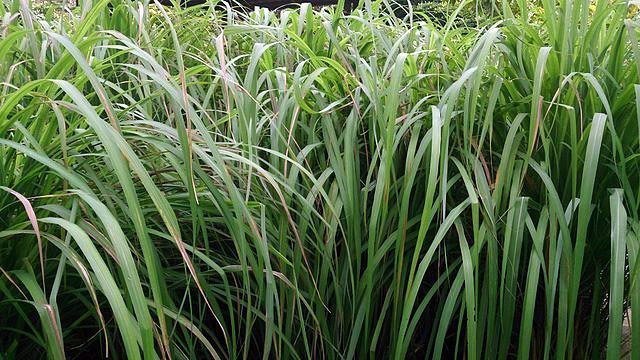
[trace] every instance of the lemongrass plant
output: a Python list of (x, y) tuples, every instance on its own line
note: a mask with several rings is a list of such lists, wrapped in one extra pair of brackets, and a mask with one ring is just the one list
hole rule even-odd
[[(407, 7), (404, 18), (389, 16), (398, 4), (367, 0), (349, 14), (341, 6), (316, 9), (307, 4), (275, 12), (259, 9), (245, 14), (228, 5), (211, 3), (189, 9), (163, 8), (149, 1), (82, 0), (74, 10), (34, 11), (27, 0), (17, 0), (0, 5), (0, 353), (1, 358), (127, 358), (131, 359), (378, 358), (619, 358), (626, 353), (640, 359), (640, 291), (638, 284), (640, 240), (640, 158), (640, 50), (633, 1), (540, 1), (534, 14), (528, 1), (459, 4), (445, 23)], [(474, 5), (479, 15), (472, 27), (455, 19)], [(623, 330), (623, 319), (630, 314), (630, 334)], [(629, 350), (620, 346), (629, 337)]]

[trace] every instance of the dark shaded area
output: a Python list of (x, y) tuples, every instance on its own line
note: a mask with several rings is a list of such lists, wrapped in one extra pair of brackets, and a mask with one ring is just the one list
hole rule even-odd
[[(444, 5), (447, 3), (437, 0), (392, 0), (391, 5), (392, 11), (395, 16), (399, 18), (404, 18), (408, 13), (407, 5), (409, 1), (415, 10), (414, 15), (425, 20), (432, 21), (442, 26), (446, 24), (456, 7), (456, 5)], [(232, 8), (250, 10), (256, 7), (266, 8), (272, 10), (294, 7), (298, 6), (303, 3), (309, 3), (315, 7), (329, 6), (338, 4), (338, 0), (227, 0), (230, 4)], [(473, 16), (467, 12), (463, 11), (455, 19), (454, 23), (460, 27), (472, 27), (476, 26)], [(185, 8), (204, 4), (211, 0), (175, 0), (179, 5)], [(360, 0), (345, 0), (344, 7), (344, 12), (349, 13), (359, 5)], [(162, 5), (172, 6), (176, 3), (171, 0), (158, 0)], [(222, 11), (225, 6), (220, 3), (214, 6), (219, 6)]]

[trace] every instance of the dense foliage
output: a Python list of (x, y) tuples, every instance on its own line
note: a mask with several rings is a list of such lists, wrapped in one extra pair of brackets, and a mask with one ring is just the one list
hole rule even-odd
[[(245, 14), (210, 5), (186, 9), (171, 9), (125, 0), (80, 1), (76, 9), (33, 11), (27, 0), (15, 0), (0, 7), (0, 357), (13, 358), (170, 358), (463, 358), (620, 358), (624, 314), (631, 308), (631, 324), (640, 323), (640, 175), (640, 51), (635, 8), (625, 1), (493, 2), (487, 8), (464, 2), (443, 22), (408, 8), (403, 19), (387, 15), (397, 10), (391, 3), (366, 1), (349, 15), (334, 7), (314, 9), (307, 5), (276, 12), (260, 10)], [(630, 332), (632, 357), (640, 359), (640, 325)], [(473, 24), (458, 21), (460, 11), (474, 11)]]

